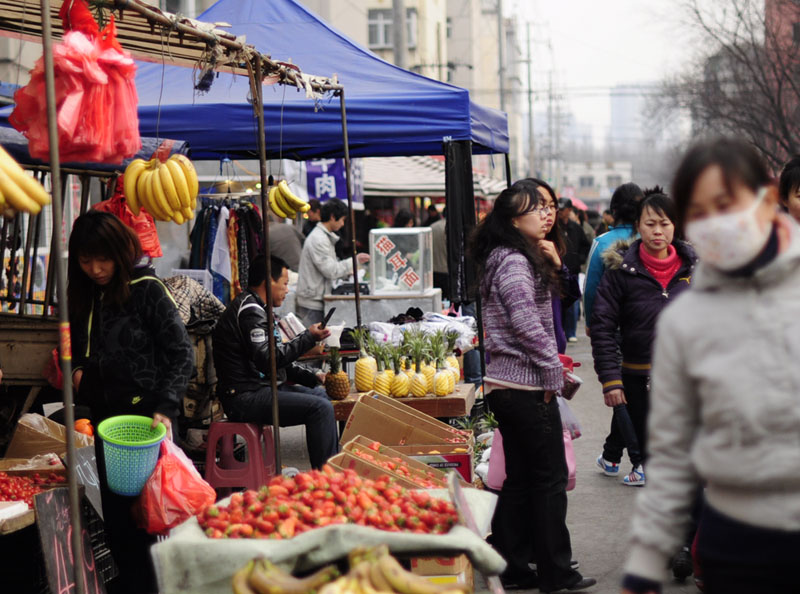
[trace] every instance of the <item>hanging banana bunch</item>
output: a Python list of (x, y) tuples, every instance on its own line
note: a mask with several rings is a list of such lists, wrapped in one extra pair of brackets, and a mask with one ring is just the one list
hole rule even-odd
[(294, 219), (298, 213), (304, 213), (310, 210), (310, 205), (305, 201), (293, 194), (290, 190), (287, 182), (283, 180), (276, 185), (269, 189), (268, 200), (270, 208), (277, 217)]
[(20, 211), (34, 215), (39, 213), (42, 207), (51, 203), (51, 196), (36, 179), (27, 174), (24, 170), (4, 148), (0, 147), (0, 215), (10, 218)]
[(142, 207), (158, 221), (172, 221), (180, 225), (193, 218), (196, 209), (199, 184), (195, 168), (190, 159), (183, 154), (175, 154), (162, 163), (157, 157), (145, 162), (143, 159), (134, 159), (127, 167), (124, 176), (124, 194), (129, 207), (137, 217)]

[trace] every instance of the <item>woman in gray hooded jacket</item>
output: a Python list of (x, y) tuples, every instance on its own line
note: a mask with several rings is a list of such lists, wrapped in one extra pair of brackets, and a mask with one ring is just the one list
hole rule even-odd
[(744, 594), (800, 591), (797, 560), (800, 549), (800, 300), (800, 229), (793, 220), (777, 211), (778, 192), (769, 170), (753, 147), (740, 141), (719, 140), (694, 146), (685, 157), (676, 174), (672, 189), (680, 220), (700, 259), (691, 287), (664, 311), (658, 321), (653, 365), (647, 486), (639, 496), (632, 526), (632, 548), (627, 564), (623, 591), (638, 594), (659, 592), (669, 559), (682, 542), (696, 488), (705, 483), (705, 502), (698, 527), (697, 552), (707, 593)]

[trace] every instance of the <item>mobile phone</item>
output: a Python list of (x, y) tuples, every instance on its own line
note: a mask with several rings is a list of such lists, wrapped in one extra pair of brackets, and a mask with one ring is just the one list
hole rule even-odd
[(321, 328), (324, 329), (332, 316), (336, 309), (335, 307), (332, 307), (327, 313), (324, 318), (321, 324)]

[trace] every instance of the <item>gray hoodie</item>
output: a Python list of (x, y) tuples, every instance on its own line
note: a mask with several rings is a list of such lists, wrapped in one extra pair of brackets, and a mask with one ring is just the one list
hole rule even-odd
[(664, 580), (667, 563), (684, 539), (690, 507), (698, 484), (706, 484), (706, 500), (716, 510), (736, 520), (763, 528), (800, 531), (800, 227), (782, 215), (780, 225), (790, 230), (790, 244), (776, 259), (749, 278), (733, 278), (700, 263), (691, 288), (664, 310), (657, 325), (649, 423), (649, 457), (646, 488), (639, 494), (632, 526), (632, 549), (626, 568), (628, 573), (656, 580)]

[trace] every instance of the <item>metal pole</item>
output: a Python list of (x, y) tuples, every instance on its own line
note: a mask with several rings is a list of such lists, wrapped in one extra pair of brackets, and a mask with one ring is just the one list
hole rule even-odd
[(529, 146), (529, 153), (528, 157), (529, 165), (528, 177), (536, 177), (535, 156), (534, 118), (533, 105), (532, 70), (531, 39), (531, 22), (526, 23), (527, 41), (527, 66), (528, 104), (528, 111), (529, 119), (528, 124)]
[(271, 286), (272, 277), (269, 232), (268, 179), (266, 161), (264, 114), (262, 87), (261, 77), (262, 73), (262, 64), (261, 55), (257, 53), (255, 57), (255, 72), (251, 74), (251, 93), (254, 100), (253, 106), (257, 120), (258, 143), (259, 151), (261, 207), (264, 232), (264, 253), (266, 261), (266, 288), (268, 328), (267, 332), (270, 366), (270, 384), (272, 395), (272, 411), (276, 474), (281, 474), (281, 456), (276, 357), (275, 327)]
[(507, 185), (507, 187), (511, 187), (512, 183), (511, 165), (510, 160), (509, 153), (504, 153), (505, 170)]
[(67, 476), (72, 530), (71, 541), (74, 563), (74, 580), (78, 594), (85, 594), (87, 590), (80, 560), (84, 559), (79, 492), (76, 475), (77, 459), (74, 438), (74, 421), (71, 343), (68, 309), (65, 262), (62, 257), (62, 235), (63, 204), (59, 194), (61, 190), (59, 147), (57, 123), (55, 83), (51, 37), (51, 13), (49, 0), (41, 0), (42, 28), (42, 36), (48, 128), (54, 239), (51, 259), (55, 258), (60, 334), (60, 353), (63, 378), (63, 399), (65, 411), (65, 421), (67, 449)]
[(351, 167), (349, 149), (349, 144), (347, 126), (346, 107), (344, 89), (338, 92), (340, 103), (343, 140), (345, 170), (347, 186), (347, 198), (349, 214), (352, 245), (352, 261), (354, 280), (354, 290), (357, 325), (359, 328), (362, 323), (360, 304), (360, 294), (357, 257), (355, 217), (352, 200)]
[(401, 68), (405, 68), (406, 49), (407, 45), (406, 40), (406, 18), (404, 4), (404, 0), (392, 0), (392, 8), (393, 56), (394, 64)]
[(504, 58), (503, 9), (502, 0), (497, 0), (497, 22), (498, 44), (499, 94), (499, 106), (501, 111), (505, 111), (505, 83), (504, 79), (505, 73)]

